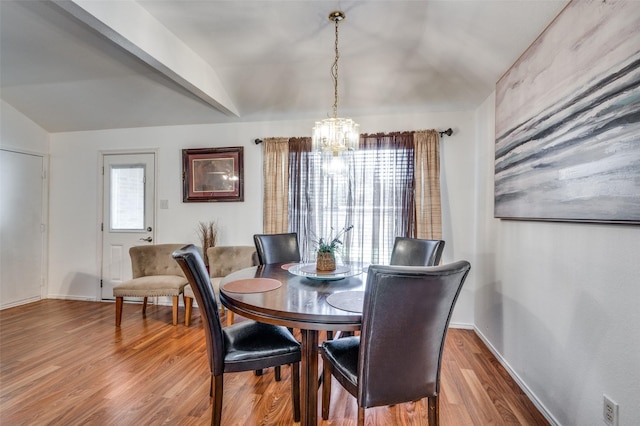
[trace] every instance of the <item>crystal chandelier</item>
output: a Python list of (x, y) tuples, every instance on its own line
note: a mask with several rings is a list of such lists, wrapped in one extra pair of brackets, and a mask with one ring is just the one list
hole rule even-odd
[(316, 122), (313, 128), (312, 145), (312, 149), (316, 151), (331, 152), (335, 155), (342, 151), (353, 150), (357, 147), (359, 139), (359, 125), (349, 118), (337, 118), (338, 96), (338, 61), (339, 57), (338, 44), (338, 26), (339, 22), (345, 19), (346, 15), (341, 11), (334, 11), (329, 14), (329, 20), (335, 22), (335, 59), (331, 71), (334, 83), (334, 94), (333, 117)]

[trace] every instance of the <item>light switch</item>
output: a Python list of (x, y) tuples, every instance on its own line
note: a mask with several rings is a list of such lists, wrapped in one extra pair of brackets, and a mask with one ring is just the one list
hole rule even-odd
[(168, 209), (168, 200), (160, 200), (160, 209)]

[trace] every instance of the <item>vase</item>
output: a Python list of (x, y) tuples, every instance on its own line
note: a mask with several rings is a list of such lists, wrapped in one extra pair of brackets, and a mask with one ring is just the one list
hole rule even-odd
[(336, 262), (334, 253), (328, 252), (317, 252), (316, 271), (322, 271), (327, 272), (336, 270)]

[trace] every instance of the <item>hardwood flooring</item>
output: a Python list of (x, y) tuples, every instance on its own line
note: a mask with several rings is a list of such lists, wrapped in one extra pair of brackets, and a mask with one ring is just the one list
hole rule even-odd
[[(209, 380), (206, 350), (202, 325), (196, 310), (190, 328), (184, 326), (181, 308), (180, 324), (172, 326), (171, 307), (149, 305), (146, 318), (142, 317), (140, 305), (125, 304), (121, 329), (114, 326), (115, 304), (108, 303), (56, 300), (45, 300), (0, 311), (0, 425), (206, 425), (210, 423)], [(442, 368), (440, 407), (441, 425), (548, 425), (545, 419), (473, 332), (469, 330), (452, 329), (448, 334)], [(292, 425), (289, 368), (282, 368), (282, 381), (275, 383), (272, 368), (259, 377), (250, 372), (225, 375), (222, 423), (226, 425)], [(366, 423), (381, 425), (426, 425), (426, 401), (366, 409)], [(355, 425), (357, 417), (356, 401), (334, 381), (332, 388), (331, 414), (328, 421), (320, 421), (321, 425)]]

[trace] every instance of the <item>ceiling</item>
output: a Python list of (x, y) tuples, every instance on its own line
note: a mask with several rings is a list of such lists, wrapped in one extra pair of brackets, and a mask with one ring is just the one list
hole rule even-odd
[(568, 0), (517, 0), (333, 1), (289, 0), (285, 1), (111, 0), (16, 1), (0, 0), (0, 94), (3, 100), (51, 133), (58, 132), (169, 125), (307, 119), (311, 122), (332, 114), (333, 86), (330, 70), (334, 57), (334, 28), (327, 15), (334, 9), (344, 10), (346, 18), (339, 26), (339, 116), (364, 116), (413, 112), (464, 111), (478, 107), (494, 89), (497, 80), (561, 10)]

